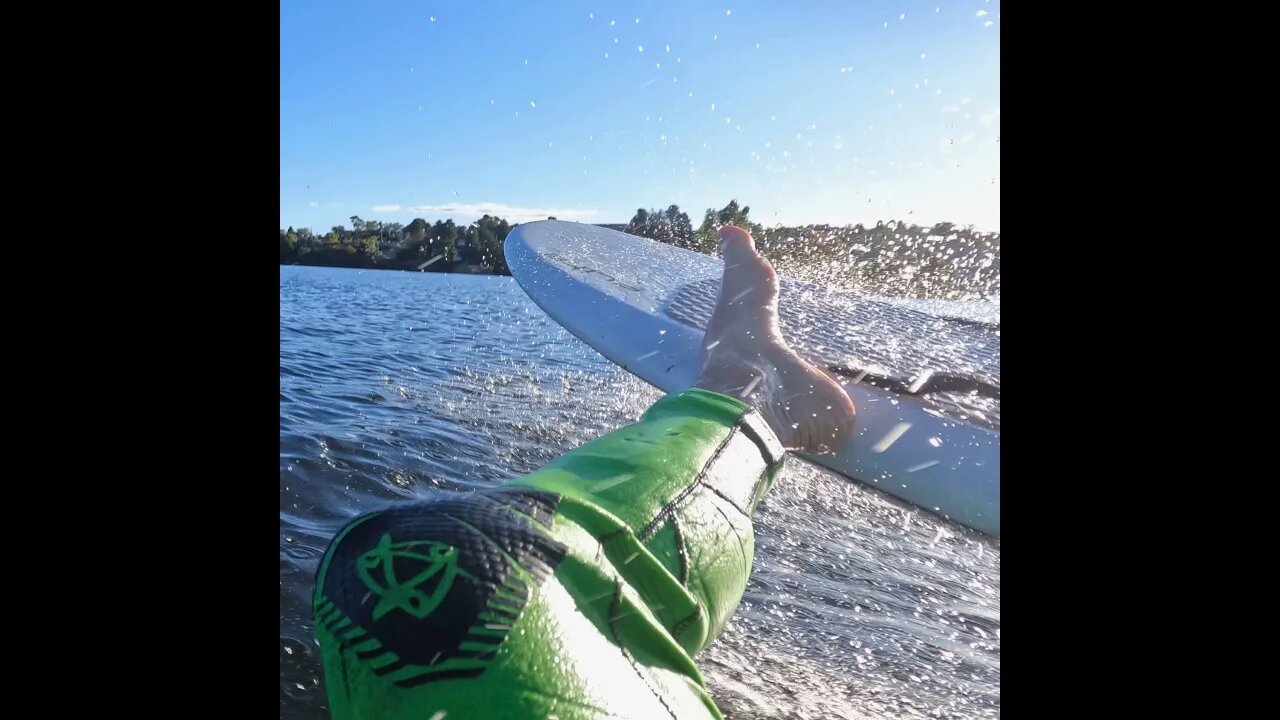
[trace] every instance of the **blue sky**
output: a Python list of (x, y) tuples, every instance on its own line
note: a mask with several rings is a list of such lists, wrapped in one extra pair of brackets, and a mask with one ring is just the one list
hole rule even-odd
[(763, 225), (903, 219), (923, 224), (946, 220), (998, 231), (1000, 218), (999, 1), (828, 2), (612, 2), (566, 0), (422, 1), (281, 0), (281, 151), (280, 224), (323, 231), (355, 215), (384, 222), (450, 218), (468, 223), (486, 212), (519, 222), (555, 216), (588, 222), (626, 222), (637, 208), (679, 204), (698, 225), (704, 210), (737, 197)]

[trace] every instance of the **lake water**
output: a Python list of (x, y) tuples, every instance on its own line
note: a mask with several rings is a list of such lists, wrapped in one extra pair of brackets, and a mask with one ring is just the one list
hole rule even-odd
[[(351, 517), (392, 503), (489, 486), (532, 470), (589, 440), (636, 419), (661, 394), (604, 359), (542, 314), (509, 277), (370, 271), (281, 266), (280, 485), (281, 718), (328, 718), (309, 609), (314, 573), (329, 539)], [(721, 637), (697, 659), (718, 704), (729, 718), (962, 718), (999, 716), (1000, 665), (1000, 545), (794, 457), (755, 517), (757, 552), (752, 577), (741, 606)]]

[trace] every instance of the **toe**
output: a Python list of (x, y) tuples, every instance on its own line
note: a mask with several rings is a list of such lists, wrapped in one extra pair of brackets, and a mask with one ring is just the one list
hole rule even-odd
[(719, 230), (718, 237), (725, 262), (731, 264), (742, 262), (756, 257), (755, 244), (749, 233), (741, 228), (729, 225), (723, 227)]

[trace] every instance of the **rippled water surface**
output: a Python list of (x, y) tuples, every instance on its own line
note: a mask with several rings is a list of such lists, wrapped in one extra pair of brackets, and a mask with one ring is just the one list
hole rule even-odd
[[(605, 360), (542, 314), (510, 278), (281, 266), (280, 642), (282, 718), (327, 718), (322, 673), (308, 609), (314, 571), (328, 541), (347, 519), (391, 503), (484, 487), (535, 469), (566, 451), (637, 418), (660, 393)], [(754, 572), (742, 605), (724, 633), (698, 660), (721, 709), (731, 718), (993, 717), (999, 715), (999, 545), (794, 458), (756, 515), (757, 551)]]

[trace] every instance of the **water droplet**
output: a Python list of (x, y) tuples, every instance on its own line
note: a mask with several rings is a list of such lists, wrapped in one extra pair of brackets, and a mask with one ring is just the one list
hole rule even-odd
[(911, 428), (912, 424), (907, 422), (901, 422), (896, 425), (882, 438), (872, 447), (872, 451), (876, 453), (882, 453), (895, 443), (901, 436)]

